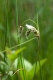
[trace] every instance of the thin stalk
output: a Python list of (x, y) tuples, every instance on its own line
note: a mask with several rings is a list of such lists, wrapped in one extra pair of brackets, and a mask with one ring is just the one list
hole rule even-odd
[[(17, 37), (19, 32), (18, 29), (18, 0), (15, 0), (15, 13), (16, 17), (15, 15), (16, 23), (16, 25)], [(19, 45), (19, 38), (18, 36), (17, 42)], [(18, 67), (18, 62), (17, 64), (17, 69)], [(19, 60), (18, 61), (19, 63)]]
[[(40, 74), (41, 80), (43, 80), (42, 75), (42, 71), (40, 63), (40, 49), (39, 51), (40, 45), (40, 36), (39, 34), (38, 43), (38, 58), (40, 69)], [(40, 33), (39, 29), (38, 18), (38, 13), (37, 16), (37, 28)]]
[[(37, 57), (36, 62), (34, 74), (33, 80), (34, 80), (34, 79), (36, 75), (36, 74), (37, 62), (38, 58)], [(36, 54), (36, 56), (37, 56), (37, 55)]]
[[(25, 80), (25, 76), (24, 67), (24, 61), (22, 57), (23, 56), (23, 52), (20, 53), (22, 54), (20, 54), (18, 59), (20, 60), (18, 62), (20, 63), (18, 63), (20, 67), (20, 64), (23, 70), (22, 71), (23, 75), (23, 79)], [(20, 43), (21, 44), (21, 37), (20, 35), (19, 40), (19, 45)], [(20, 47), (21, 49), (21, 45), (20, 45)]]
[(39, 32), (39, 28), (38, 19), (38, 13), (37, 16), (37, 28)]
[[(17, 37), (19, 33), (18, 28), (18, 0), (15, 0), (15, 6), (16, 18), (16, 25), (17, 35)], [(19, 37), (18, 39), (18, 45), (19, 43)]]
[[(25, 44), (35, 39), (36, 37), (33, 38), (28, 40), (24, 42), (17, 45), (10, 48), (8, 49), (13, 49), (17, 47)], [(6, 50), (2, 51), (0, 52), (6, 52)]]
[[(23, 52), (21, 52), (20, 57), (20, 61), (22, 69), (24, 69), (24, 70), (22, 70), (24, 80), (25, 80), (25, 69), (24, 60), (22, 57), (23, 56)], [(21, 39), (20, 37), (20, 41), (21, 43)], [(20, 47), (21, 49), (21, 46)]]
[[(17, 37), (19, 35), (18, 26), (18, 0), (15, 0), (15, 5), (16, 17), (16, 25), (17, 33)], [(18, 59), (18, 63), (20, 64), (20, 62), (23, 69), (23, 66), (22, 57), (22, 53), (21, 53)], [(20, 44), (21, 38), (22, 37), (18, 37), (18, 44)], [(25, 78), (23, 79), (25, 80)], [(21, 47), (21, 46), (20, 45), (20, 47)], [(23, 76), (24, 78), (24, 75)]]
[[(6, 28), (5, 33), (5, 46), (6, 48), (6, 44), (7, 32), (6, 20), (4, 20), (5, 22), (5, 30)], [(6, 13), (7, 15), (6, 8), (6, 0), (4, 0), (4, 15), (5, 17), (3, 18), (6, 18)], [(4, 51), (4, 62), (6, 62), (6, 53)]]
[[(34, 80), (36, 73), (36, 69), (37, 65), (38, 55), (35, 56), (37, 56), (36, 62), (35, 69), (33, 80)], [(39, 32), (38, 20), (38, 13), (37, 16), (37, 24), (36, 25)], [(38, 48), (39, 46), (39, 41), (38, 43)], [(36, 53), (38, 54), (38, 52)], [(38, 50), (39, 52), (39, 49)]]
[(10, 34), (9, 22), (8, 12), (9, 0), (7, 0), (6, 11), (7, 9), (6, 13), (7, 12), (6, 18), (7, 16), (7, 22), (6, 20), (7, 24), (7, 33), (9, 45), (10, 48), (11, 46)]
[[(9, 42), (9, 48), (11, 46), (11, 42), (10, 42), (9, 23), (8, 23), (8, 7), (7, 4), (8, 4), (8, 1), (4, 0), (4, 9), (5, 11), (4, 10), (5, 18), (7, 19), (5, 20), (5, 28), (6, 28), (6, 32), (5, 32), (5, 47), (6, 47), (6, 43), (7, 42), (6, 39), (7, 39), (7, 36), (8, 36), (8, 39), (9, 41), (8, 42)], [(6, 53), (4, 52), (4, 62), (6, 57)], [(7, 35), (8, 34), (8, 35)]]
[(42, 71), (40, 61), (40, 53), (39, 49), (40, 45), (40, 39), (38, 39), (38, 58), (40, 69), (40, 76), (41, 80), (43, 80), (42, 75)]
[(34, 23), (37, 28), (37, 24), (35, 23), (36, 22), (30, 19), (28, 19), (24, 21), (21, 25), (22, 25), (28, 21), (30, 21)]
[[(37, 59), (39, 62), (40, 70), (40, 74), (41, 80), (43, 80), (42, 76), (42, 72), (40, 62), (40, 55), (39, 57), (40, 53), (39, 51), (40, 43), (40, 34), (38, 38), (37, 37), (38, 41), (38, 47), (37, 56), (38, 58)], [(37, 16), (37, 28), (39, 32), (39, 28), (38, 19), (38, 13)], [(36, 70), (37, 64), (37, 60), (36, 63), (34, 76), (35, 77)], [(34, 80), (34, 78), (32, 79)]]
[(7, 34), (8, 38), (9, 42), (8, 40), (9, 43), (9, 47), (11, 47), (11, 43), (10, 36), (9, 26), (8, 19), (7, 20), (7, 32), (8, 36)]
[[(21, 54), (20, 54), (20, 61), (21, 61), (21, 64), (23, 69), (22, 74), (23, 73), (24, 80), (27, 80), (25, 78), (26, 73), (25, 73), (25, 64), (24, 64), (23, 51), (21, 52)], [(23, 18), (21, 19), (21, 22), (23, 22)], [(21, 42), (21, 38), (23, 38), (20, 36), (20, 42)], [(22, 17), (24, 14), (23, 14), (23, 11), (21, 12), (22, 13)], [(20, 45), (20, 48), (21, 48), (21, 45)], [(21, 44), (21, 43), (20, 43)]]

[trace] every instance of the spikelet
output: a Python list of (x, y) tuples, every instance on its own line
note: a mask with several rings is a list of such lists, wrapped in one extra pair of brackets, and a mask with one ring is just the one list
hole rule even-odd
[(35, 34), (38, 38), (40, 35), (39, 31), (34, 27), (30, 25), (26, 24), (27, 29), (34, 33), (35, 33)]

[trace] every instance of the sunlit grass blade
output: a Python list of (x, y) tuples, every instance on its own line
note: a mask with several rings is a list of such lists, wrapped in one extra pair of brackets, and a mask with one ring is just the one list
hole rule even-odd
[[(17, 50), (14, 52), (10, 51), (12, 50), (8, 49), (6, 50), (7, 56), (9, 59), (10, 60), (13, 62), (18, 56), (18, 54), (24, 50), (25, 48), (26, 50), (26, 47), (22, 47), (24, 48), (21, 48)], [(8, 52), (12, 52), (11, 54)]]

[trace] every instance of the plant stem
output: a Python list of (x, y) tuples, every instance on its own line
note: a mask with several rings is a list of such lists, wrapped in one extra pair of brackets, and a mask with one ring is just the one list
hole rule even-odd
[[(28, 40), (24, 42), (17, 45), (10, 48), (8, 49), (13, 49), (17, 47), (25, 44), (35, 39), (36, 37), (33, 38)], [(0, 52), (5, 52), (6, 50), (2, 51)]]
[(40, 49), (39, 51), (40, 43), (40, 38), (39, 36), (38, 43), (38, 58), (40, 69), (40, 76), (41, 80), (43, 80), (42, 75), (42, 71), (40, 63)]
[[(18, 0), (15, 0), (15, 6), (16, 18), (16, 25), (17, 35), (17, 37), (19, 33), (18, 28)], [(19, 43), (19, 37), (18, 39), (18, 45)]]
[[(42, 75), (42, 71), (40, 63), (40, 49), (39, 51), (40, 45), (40, 36), (39, 34), (38, 41), (38, 58), (40, 69), (40, 74), (41, 80), (43, 80)], [(37, 27), (39, 32), (40, 32), (39, 29), (38, 18), (38, 13), (37, 16)]]
[[(16, 25), (17, 33), (17, 37), (19, 34), (19, 33), (18, 29), (19, 31), (18, 26), (18, 0), (15, 0), (15, 5), (16, 17)], [(18, 64), (16, 65), (19, 65), (20, 64), (23, 69), (23, 66), (22, 57), (22, 53), (21, 53), (18, 59)], [(20, 44), (21, 40), (21, 37), (18, 37), (18, 44)], [(24, 78), (24, 73), (23, 76)], [(25, 78), (23, 79), (25, 80)], [(21, 49), (21, 46), (20, 47)], [(23, 71), (23, 70), (22, 69), (22, 71)]]
[[(38, 42), (38, 47), (37, 56), (38, 58), (37, 59), (39, 62), (40, 70), (40, 74), (41, 80), (43, 80), (42, 77), (42, 72), (40, 62), (40, 55), (39, 57), (40, 53), (40, 49), (39, 51), (40, 43), (40, 34), (38, 38), (37, 36)], [(38, 13), (37, 16), (37, 28), (40, 33), (39, 29), (38, 18)], [(35, 77), (36, 70), (37, 64), (37, 60), (36, 63), (34, 76)], [(32, 79), (34, 80), (34, 78)]]
[[(6, 48), (6, 44), (7, 32), (6, 20), (5, 21), (5, 30), (6, 28), (5, 33), (5, 46)], [(5, 17), (3, 18), (6, 18), (6, 13), (7, 15), (6, 8), (6, 1), (4, 0), (4, 15)], [(4, 62), (6, 62), (6, 52), (4, 52)]]

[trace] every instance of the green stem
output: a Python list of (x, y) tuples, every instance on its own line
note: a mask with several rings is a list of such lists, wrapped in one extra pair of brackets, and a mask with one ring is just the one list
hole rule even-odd
[[(40, 74), (41, 80), (43, 80), (42, 75), (42, 71), (40, 63), (40, 49), (39, 51), (40, 45), (40, 37), (39, 35), (38, 42), (38, 58), (40, 69)], [(37, 16), (37, 28), (39, 32), (39, 28), (38, 19), (38, 13)]]
[[(17, 37), (19, 35), (18, 26), (18, 0), (15, 0), (15, 5), (16, 17), (16, 25), (17, 33)], [(20, 62), (23, 69), (23, 66), (22, 57), (22, 53), (21, 53), (18, 59), (18, 63), (20, 64)], [(20, 44), (21, 38), (22, 37), (18, 37), (18, 44)], [(20, 45), (20, 47), (21, 47), (21, 46)], [(23, 71), (23, 70), (22, 69), (22, 71)], [(24, 75), (23, 74), (23, 76), (24, 76)], [(25, 80), (25, 79), (24, 78), (24, 80)]]
[(8, 10), (9, 6), (8, 8), (9, 4), (9, 0), (7, 0), (6, 10), (7, 14), (6, 16), (7, 20), (6, 22), (7, 26), (6, 24), (7, 28), (7, 34), (9, 46), (10, 48), (11, 46), (10, 34), (9, 22), (8, 12), (9, 8)]
[(36, 26), (37, 28), (37, 24), (35, 23), (36, 22), (30, 19), (28, 19), (24, 21), (21, 25), (22, 25), (28, 21), (29, 21), (33, 22)]
[(39, 32), (39, 28), (38, 19), (38, 13), (37, 16), (37, 28)]
[[(18, 29), (18, 0), (15, 0), (15, 6), (16, 18), (16, 25), (17, 35), (17, 37), (19, 32)], [(19, 37), (18, 39), (18, 45), (19, 43)]]
[[(24, 42), (17, 45), (10, 48), (8, 49), (13, 49), (17, 47), (25, 44), (35, 39), (36, 37), (33, 38), (28, 40)], [(5, 52), (6, 50), (2, 51), (0, 52)]]
[[(21, 65), (22, 69), (26, 69), (24, 67), (24, 61), (22, 57), (23, 57), (23, 52), (21, 52), (21, 54), (19, 56), (19, 64)], [(23, 75), (23, 79), (25, 80), (25, 72), (26, 71), (22, 70)], [(21, 37), (19, 37), (19, 43), (22, 44), (20, 43), (21, 41)], [(21, 45), (20, 46), (21, 49)]]
[[(37, 64), (37, 60), (36, 58), (36, 63), (35, 68), (33, 80), (34, 80), (35, 76), (36, 76), (36, 72)], [(36, 56), (37, 56), (37, 55), (36, 54)]]
[[(5, 33), (5, 46), (6, 48), (6, 44), (7, 32), (6, 20), (5, 21), (5, 30), (6, 28)], [(7, 15), (6, 10), (6, 1), (4, 0), (4, 18), (6, 18), (6, 13)], [(6, 53), (4, 51), (4, 62), (6, 62)]]
[[(42, 72), (40, 62), (40, 55), (39, 57), (40, 53), (39, 51), (40, 43), (40, 35), (39, 38), (37, 36), (38, 42), (38, 50), (37, 55), (38, 59), (37, 59), (39, 62), (40, 70), (40, 74), (41, 80), (43, 80), (42, 76)], [(38, 19), (38, 13), (37, 16), (37, 28), (39, 32), (39, 28)], [(37, 62), (36, 60), (36, 63), (34, 76), (35, 77), (36, 70)], [(34, 79), (34, 78), (33, 77), (33, 79)]]
[(42, 71), (40, 61), (40, 49), (39, 51), (40, 43), (40, 37), (38, 40), (38, 58), (40, 69), (40, 76), (41, 80), (43, 80), (42, 75)]

